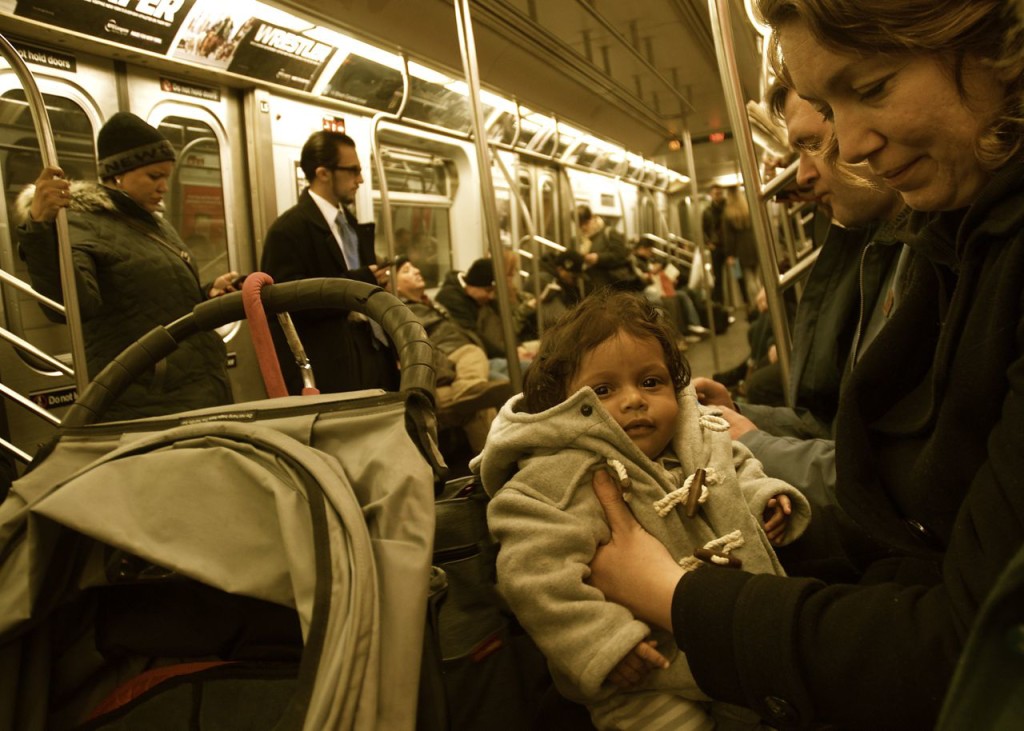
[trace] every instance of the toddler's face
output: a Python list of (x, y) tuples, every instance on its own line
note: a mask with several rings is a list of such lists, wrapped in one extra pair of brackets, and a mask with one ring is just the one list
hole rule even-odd
[(579, 369), (570, 382), (568, 391), (570, 395), (584, 386), (590, 386), (601, 400), (604, 407), (646, 456), (653, 459), (660, 455), (669, 444), (674, 433), (678, 411), (678, 405), (672, 381), (661, 346), (652, 338), (641, 339), (620, 330), (616, 335), (601, 343), (582, 357)]

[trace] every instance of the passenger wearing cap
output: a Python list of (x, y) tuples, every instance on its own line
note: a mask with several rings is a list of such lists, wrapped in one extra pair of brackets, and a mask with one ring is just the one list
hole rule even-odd
[[(193, 256), (174, 228), (160, 215), (176, 155), (173, 146), (160, 132), (135, 115), (119, 111), (101, 128), (97, 139), (99, 184), (87, 181), (68, 181), (59, 167), (44, 167), (35, 185), (27, 187), (19, 196), (15, 206), (21, 251), (36, 291), (55, 300), (63, 302), (55, 222), (59, 210), (66, 207), (89, 374), (95, 377), (117, 354), (156, 326), (166, 324), (186, 314), (206, 298), (232, 291), (237, 272), (224, 273), (213, 282), (201, 285)], [(232, 402), (224, 344), (216, 333), (206, 331), (185, 339), (176, 351), (158, 363), (152, 371), (133, 382), (104, 415), (107, 419), (135, 419)]]
[(498, 312), (493, 304), (496, 292), (495, 273), (492, 259), (482, 258), (477, 260), (465, 271), (452, 271), (447, 274), (435, 298), (437, 302), (445, 307), (453, 319), (463, 327), (477, 334), (480, 338), (489, 358), (501, 358), (506, 356), (504, 342), (500, 327), (492, 327)]
[(508, 380), (490, 380), (488, 358), (477, 335), (456, 322), (443, 307), (431, 300), (426, 294), (426, 283), (419, 268), (405, 256), (398, 256), (395, 262), (395, 294), (410, 310), (424, 328), (435, 352), (438, 416), (440, 426), (461, 426), (474, 454), (478, 454), (483, 448), (491, 422), (496, 414), (496, 408), (501, 406), (514, 394)]
[(542, 327), (545, 331), (554, 325), (560, 317), (579, 303), (584, 296), (581, 287), (584, 265), (584, 259), (582, 254), (572, 249), (545, 256), (542, 261), (540, 308)]

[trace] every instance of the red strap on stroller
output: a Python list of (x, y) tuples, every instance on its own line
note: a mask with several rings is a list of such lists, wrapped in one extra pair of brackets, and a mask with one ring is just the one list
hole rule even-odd
[[(262, 272), (254, 272), (246, 277), (242, 287), (243, 306), (250, 326), (250, 334), (269, 399), (288, 396), (262, 301), (261, 291), (264, 285), (273, 283), (272, 276)], [(279, 313), (278, 318), (287, 338), (289, 346), (295, 354), (297, 361), (306, 361), (302, 346), (288, 313)], [(315, 395), (320, 393), (309, 379), (302, 391), (302, 395)], [(304, 382), (312, 376), (304, 374)]]
[(261, 290), (265, 284), (274, 284), (271, 276), (262, 272), (254, 272), (247, 276), (242, 287), (243, 303), (246, 316), (249, 323), (251, 338), (269, 399), (283, 397), (288, 395), (274, 346), (261, 296)]

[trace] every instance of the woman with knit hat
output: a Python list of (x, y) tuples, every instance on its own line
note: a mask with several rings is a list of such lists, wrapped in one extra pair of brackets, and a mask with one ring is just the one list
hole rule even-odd
[[(63, 302), (54, 220), (60, 207), (67, 208), (78, 294), (89, 374), (94, 376), (128, 345), (156, 326), (170, 322), (190, 312), (197, 303), (233, 289), (234, 271), (222, 275), (210, 284), (200, 284), (193, 256), (172, 226), (159, 216), (176, 156), (173, 146), (154, 128), (133, 114), (118, 112), (101, 129), (97, 139), (99, 183), (66, 180), (59, 168), (45, 167), (35, 185), (22, 192), (16, 205), (21, 251), (36, 291)], [(105, 415), (110, 419), (134, 419), (232, 402), (224, 345), (216, 333), (208, 332), (188, 337), (175, 352), (130, 386)]]

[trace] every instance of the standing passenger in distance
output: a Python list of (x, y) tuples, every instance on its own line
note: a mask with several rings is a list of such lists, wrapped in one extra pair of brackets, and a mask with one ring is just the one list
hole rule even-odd
[(758, 268), (758, 253), (749, 209), (745, 194), (739, 188), (733, 187), (727, 193), (721, 220), (721, 246), (724, 253), (727, 277), (737, 279), (741, 296), (746, 306), (748, 321), (757, 317), (756, 300), (762, 285)]
[[(832, 122), (840, 159), (851, 164), (864, 162), (912, 207), (907, 244), (914, 251), (901, 304), (846, 380), (836, 421), (836, 496), (845, 513), (882, 550), (855, 556), (862, 578), (858, 584), (763, 576), (708, 567), (685, 573), (657, 541), (638, 527), (613, 486), (598, 477), (598, 489), (612, 524), (612, 538), (591, 563), (591, 580), (605, 595), (674, 634), (703, 690), (714, 698), (754, 707), (775, 727), (809, 728), (827, 723), (847, 729), (932, 729), (969, 634), (978, 632), (978, 612), (1008, 564), (1024, 545), (1024, 249), (1024, 32), (1006, 0), (858, 0), (758, 0), (759, 12), (771, 28), (794, 89)], [(1019, 636), (1020, 613), (984, 617), (1001, 630), (1006, 663), (968, 675), (979, 695), (979, 728), (999, 728), (1015, 719), (998, 715), (1019, 701), (1019, 654), (1008, 638)]]
[(711, 253), (713, 281), (712, 301), (724, 305), (723, 293), (725, 254), (721, 236), (722, 214), (725, 203), (725, 192), (723, 187), (717, 184), (712, 184), (709, 189), (710, 202), (702, 211), (702, 228), (706, 247)]
[[(374, 250), (374, 224), (360, 224), (348, 209), (354, 203), (356, 192), (363, 179), (354, 141), (349, 136), (337, 132), (317, 131), (308, 138), (301, 150), (300, 166), (309, 183), (296, 205), (281, 214), (267, 232), (260, 267), (278, 283), (318, 277), (337, 277), (381, 285), (387, 282), (388, 269), (377, 265)], [(308, 310), (291, 315), (312, 367), (318, 389), (324, 393), (376, 388), (396, 390), (399, 382), (396, 355), (382, 330), (362, 315), (331, 310)], [(275, 343), (289, 393), (301, 393), (302, 384), (300, 372), (276, 322), (271, 320)]]
[[(201, 284), (192, 253), (161, 213), (176, 155), (173, 146), (159, 131), (132, 113), (118, 112), (103, 125), (97, 138), (99, 184), (83, 181), (69, 182), (59, 168), (44, 168), (34, 187), (27, 188), (19, 197), (15, 208), (23, 222), (19, 229), (20, 249), (36, 291), (63, 303), (55, 222), (59, 208), (67, 208), (76, 283), (89, 375), (95, 377), (116, 355), (151, 330), (183, 316), (206, 299), (232, 290), (237, 272), (223, 273), (212, 282)], [(224, 343), (216, 333), (206, 331), (185, 339), (174, 352), (129, 386), (103, 416), (111, 420), (132, 419), (232, 403)]]
[(546, 657), (560, 693), (587, 706), (598, 729), (673, 729), (680, 731), (723, 729), (758, 728), (758, 717), (746, 710), (711, 703), (696, 685), (688, 665), (668, 633), (654, 631), (586, 582), (587, 564), (609, 533), (590, 485), (592, 471), (613, 467), (629, 494), (631, 507), (644, 525), (666, 545), (683, 565), (694, 566), (704, 560), (732, 562), (756, 573), (783, 573), (772, 547), (793, 541), (805, 528), (809, 517), (806, 500), (792, 487), (764, 475), (759, 464), (744, 447), (734, 444), (716, 410), (701, 406), (688, 382), (689, 371), (675, 344), (675, 332), (662, 311), (635, 294), (605, 289), (588, 296), (543, 336), (539, 353), (526, 375), (523, 395), (509, 400), (499, 413), (480, 457), (471, 464), (489, 494), (488, 525), (500, 545), (497, 566), (499, 590)]
[(631, 252), (622, 234), (613, 228), (609, 227), (602, 217), (594, 214), (589, 206), (579, 205), (576, 212), (581, 236), (578, 251), (583, 254), (587, 280), (587, 292), (594, 292), (604, 287), (636, 292), (641, 292), (645, 286), (635, 272), (631, 257)]

